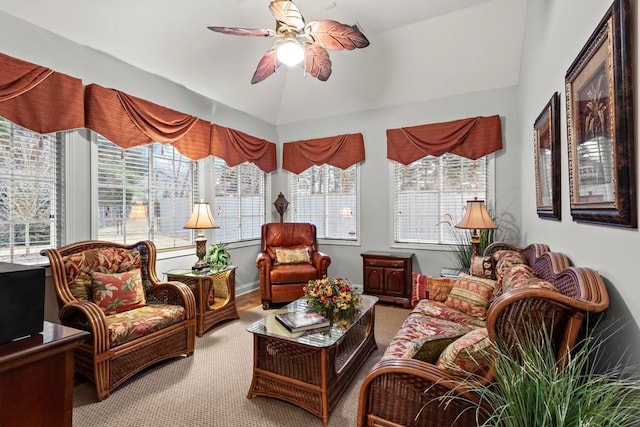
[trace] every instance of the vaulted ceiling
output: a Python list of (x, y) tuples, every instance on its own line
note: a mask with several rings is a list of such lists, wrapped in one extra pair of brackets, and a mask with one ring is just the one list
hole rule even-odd
[(134, 66), (167, 79), (214, 100), (274, 124), (324, 117), (515, 85), (518, 81), (527, 0), (294, 0), (306, 21), (330, 19), (347, 24), (357, 24), (372, 44), (367, 48), (351, 51), (330, 51), (333, 73), (327, 82), (322, 82), (304, 74), (301, 68), (281, 66), (275, 74), (254, 86), (250, 81), (259, 60), (275, 41), (271, 38), (230, 36), (209, 31), (206, 26), (228, 26), (275, 29), (275, 22), (268, 8), (269, 0), (0, 0), (0, 10), (80, 44), (106, 53)]

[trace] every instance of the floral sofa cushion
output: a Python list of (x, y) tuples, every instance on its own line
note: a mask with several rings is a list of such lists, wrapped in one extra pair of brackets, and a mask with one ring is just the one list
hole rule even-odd
[(416, 306), (413, 311), (422, 315), (434, 317), (462, 324), (463, 325), (473, 327), (485, 327), (485, 321), (472, 316), (450, 307), (443, 302), (427, 300), (421, 300)]
[(445, 338), (458, 338), (473, 329), (469, 326), (463, 325), (455, 322), (434, 317), (422, 315), (422, 313), (413, 311), (409, 315), (405, 320), (399, 331), (395, 336), (383, 355), (382, 360), (397, 358), (413, 358), (428, 341), (439, 340)]
[(118, 313), (106, 316), (106, 322), (109, 332), (110, 347), (115, 347), (124, 343), (167, 327), (185, 319), (184, 307), (175, 305), (155, 304), (149, 305)]
[(74, 297), (81, 301), (92, 299), (91, 282), (91, 272), (96, 271), (109, 274), (126, 272), (136, 268), (141, 268), (141, 264), (140, 253), (136, 250), (130, 250), (119, 248), (101, 248), (87, 250), (80, 253), (67, 256), (62, 259), (64, 263), (70, 290)]
[(493, 345), (489, 339), (486, 328), (480, 328), (469, 332), (465, 335), (452, 343), (443, 350), (436, 363), (436, 367), (444, 370), (456, 375), (467, 375), (471, 374), (480, 375), (487, 371), (494, 353)]

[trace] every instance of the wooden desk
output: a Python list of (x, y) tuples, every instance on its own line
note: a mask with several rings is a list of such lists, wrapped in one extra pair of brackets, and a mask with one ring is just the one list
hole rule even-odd
[(74, 349), (86, 339), (88, 332), (44, 321), (43, 333), (16, 341), (0, 345), (0, 404), (1, 408), (0, 427), (72, 426), (74, 371)]
[(167, 281), (178, 281), (184, 283), (193, 291), (196, 302), (196, 336), (202, 336), (207, 330), (223, 320), (232, 319), (238, 319), (239, 315), (236, 308), (235, 297), (235, 266), (227, 266), (223, 268), (203, 273), (198, 273), (191, 270), (173, 270), (166, 272)]

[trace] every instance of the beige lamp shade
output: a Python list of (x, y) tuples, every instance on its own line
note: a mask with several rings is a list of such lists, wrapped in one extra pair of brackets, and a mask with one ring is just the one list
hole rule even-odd
[(188, 229), (207, 229), (218, 228), (215, 224), (209, 202), (200, 201), (198, 202), (194, 202), (194, 206), (193, 213), (191, 217), (184, 226), (183, 228)]
[(208, 269), (208, 264), (204, 261), (204, 257), (206, 254), (206, 238), (202, 230), (205, 229), (219, 228), (215, 224), (209, 203), (202, 200), (198, 202), (194, 202), (194, 208), (192, 216), (184, 226), (185, 229), (198, 229), (195, 241), (196, 243), (196, 255), (199, 259), (193, 267), (192, 265), (192, 270), (197, 271), (203, 271)]
[(455, 227), (463, 229), (497, 229), (498, 227), (491, 218), (486, 208), (484, 200), (479, 200), (476, 198), (473, 200), (468, 200), (463, 218), (461, 220)]

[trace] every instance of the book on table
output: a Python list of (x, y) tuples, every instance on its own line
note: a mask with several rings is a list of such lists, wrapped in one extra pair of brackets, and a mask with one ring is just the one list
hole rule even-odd
[(279, 313), (275, 315), (276, 319), (290, 332), (294, 333), (329, 326), (330, 324), (329, 320), (323, 316), (315, 312), (305, 312), (300, 311), (296, 312)]

